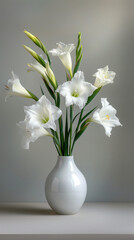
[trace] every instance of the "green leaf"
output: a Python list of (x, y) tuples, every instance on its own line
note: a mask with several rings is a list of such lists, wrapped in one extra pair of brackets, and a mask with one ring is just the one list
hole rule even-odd
[(101, 89), (102, 87), (98, 88), (93, 92), (94, 93), (90, 96), (89, 96), (87, 101), (86, 106), (91, 102)]
[(43, 78), (43, 80), (48, 91), (53, 99), (56, 100), (55, 95), (53, 91), (46, 80)]
[(59, 126), (60, 140), (60, 144), (62, 152), (64, 152), (64, 139), (63, 128), (63, 124), (62, 115), (59, 119)]
[(54, 131), (52, 128), (51, 131), (53, 135), (53, 141), (57, 151), (59, 155), (63, 155), (63, 154), (61, 150), (58, 136), (57, 131)]
[(94, 111), (97, 107), (97, 106), (90, 111), (84, 116), (83, 117), (81, 120), (81, 122)]
[(59, 109), (60, 105), (60, 95), (61, 94), (57, 93), (57, 100), (56, 105)]
[(89, 124), (88, 124), (84, 126), (82, 126), (84, 127), (80, 129), (77, 133), (75, 137), (74, 142), (75, 143), (84, 132)]
[(81, 112), (80, 112), (78, 113), (77, 113), (73, 119), (72, 124), (74, 122), (77, 117)]
[(41, 86), (40, 85), (40, 89), (43, 96), (44, 94), (44, 92)]

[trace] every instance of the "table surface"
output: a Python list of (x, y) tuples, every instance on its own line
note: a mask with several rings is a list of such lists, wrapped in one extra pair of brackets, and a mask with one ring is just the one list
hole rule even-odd
[(58, 215), (53, 212), (47, 203), (35, 203), (0, 203), (0, 234), (134, 234), (134, 203), (85, 203), (81, 209), (78, 214), (72, 215)]

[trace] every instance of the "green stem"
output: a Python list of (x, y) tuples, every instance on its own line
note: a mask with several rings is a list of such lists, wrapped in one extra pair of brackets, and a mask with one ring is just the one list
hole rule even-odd
[(56, 148), (59, 155), (63, 155), (60, 147), (59, 139), (57, 131), (55, 131), (52, 129), (51, 128), (52, 135), (53, 133), (53, 138), (54, 144)]
[(71, 149), (72, 145), (71, 147), (72, 143), (72, 128), (73, 114), (73, 106), (70, 106), (70, 142), (69, 151), (69, 155), (72, 155)]
[(54, 135), (54, 140), (58, 147), (58, 151), (59, 149), (58, 153), (62, 156), (63, 155), (61, 150), (60, 145), (58, 140)]
[(65, 130), (65, 135), (64, 148), (64, 152), (65, 156), (68, 156), (68, 110), (66, 107), (66, 117)]
[(78, 122), (75, 132), (74, 140), (73, 141), (71, 151), (72, 153), (74, 146), (75, 142), (75, 138), (77, 134), (81, 121), (83, 113), (85, 106), (81, 111)]
[(73, 75), (72, 70), (73, 69), (69, 69), (69, 73), (72, 80)]

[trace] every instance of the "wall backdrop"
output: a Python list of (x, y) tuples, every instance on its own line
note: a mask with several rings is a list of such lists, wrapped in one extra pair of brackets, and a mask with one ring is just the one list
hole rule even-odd
[[(117, 109), (117, 115), (124, 127), (113, 128), (111, 138), (106, 137), (103, 127), (99, 125), (92, 124), (87, 130), (76, 145), (74, 151), (75, 160), (77, 165), (84, 174), (87, 180), (88, 190), (86, 201), (134, 201), (134, 124), (134, 79), (133, 75), (134, 63), (134, 0), (38, 0), (0, 0), (0, 201), (45, 201), (44, 188), (44, 183), (47, 176), (55, 164), (57, 155), (50, 138), (39, 138), (35, 143), (31, 144), (30, 150), (23, 150), (21, 147), (21, 137), (16, 123), (24, 119), (24, 115), (23, 106), (25, 106), (33, 104), (32, 100), (23, 99), (18, 97), (12, 97), (5, 102), (5, 91), (3, 87), (11, 76), (12, 69), (19, 77), (21, 82), (25, 87), (40, 96), (40, 91), (41, 77), (36, 73), (27, 73), (27, 64), (34, 60), (23, 48), (24, 43), (37, 51), (39, 49), (24, 35), (23, 30), (25, 29), (40, 37), (45, 44), (48, 50), (55, 48), (55, 44), (60, 41), (67, 43), (77, 43), (77, 32), (81, 31), (82, 35), (83, 53), (83, 60), (80, 68), (85, 74), (86, 81), (95, 82), (92, 76), (98, 68), (108, 65), (110, 69), (116, 72), (116, 76), (114, 84), (105, 86), (93, 102), (93, 106), (100, 105), (100, 97), (107, 97), (108, 101)], [(65, 81), (65, 70), (58, 58), (52, 58), (53, 67), (57, 80), (61, 83)]]

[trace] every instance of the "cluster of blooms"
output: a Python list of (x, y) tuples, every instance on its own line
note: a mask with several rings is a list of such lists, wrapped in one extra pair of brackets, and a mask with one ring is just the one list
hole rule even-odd
[[(83, 117), (82, 115), (85, 108), (102, 87), (110, 83), (113, 83), (115, 76), (115, 72), (109, 70), (108, 66), (101, 68), (94, 74), (95, 79), (94, 86), (90, 83), (85, 81), (84, 74), (82, 71), (77, 71), (72, 74), (72, 64), (71, 53), (75, 48), (74, 44), (70, 44), (66, 45), (61, 42), (57, 44), (57, 48), (49, 51), (53, 56), (58, 56), (68, 72), (67, 74), (68, 80), (61, 85), (58, 86), (55, 76), (51, 68), (50, 64), (51, 64), (48, 53), (41, 41), (31, 34), (26, 31), (25, 32), (29, 38), (31, 38), (34, 43), (43, 49), (48, 58), (47, 62), (45, 61), (31, 49), (25, 46), (24, 46), (27, 51), (36, 59), (36, 62), (28, 64), (29, 70), (33, 70), (40, 73), (47, 88), (57, 104), (53, 105), (51, 103), (44, 94), (43, 89), (41, 98), (39, 99), (33, 94), (29, 91), (24, 88), (21, 84), (18, 77), (12, 72), (13, 78), (9, 80), (6, 86), (8, 92), (7, 96), (17, 95), (20, 96), (34, 99), (36, 103), (30, 106), (24, 106), (25, 117), (24, 121), (19, 122), (18, 125), (23, 132), (23, 147), (28, 150), (30, 142), (34, 142), (40, 137), (45, 135), (54, 138), (55, 144), (57, 147), (59, 155), (64, 155), (64, 152), (62, 151), (62, 147), (59, 140), (55, 122), (57, 120), (61, 120), (62, 112), (57, 101), (58, 98), (61, 94), (65, 99), (66, 108), (70, 107), (70, 129), (66, 123), (67, 130), (64, 137), (64, 144), (67, 143), (68, 145), (68, 139), (70, 135), (70, 151), (67, 150), (66, 155), (72, 154), (73, 146), (78, 137), (83, 133), (89, 123), (94, 122), (99, 124), (103, 126), (105, 130), (106, 135), (110, 137), (112, 128), (116, 126), (122, 126), (119, 120), (116, 116), (116, 109), (111, 106), (107, 100), (107, 98), (101, 98), (102, 108), (97, 110), (93, 109)], [(75, 131), (75, 136), (72, 146), (72, 125), (74, 121), (78, 115), (80, 116), (77, 127)], [(73, 105), (77, 105), (81, 111), (73, 118), (72, 117)], [(81, 48), (78, 49), (78, 44), (77, 46), (77, 56), (80, 55)], [(88, 115), (95, 110), (93, 114), (89, 119)], [(62, 139), (63, 135), (63, 132), (60, 132)], [(50, 87), (50, 83), (54, 90)], [(47, 130), (50, 129), (51, 133)], [(79, 57), (77, 60), (81, 60)], [(55, 100), (55, 95), (57, 97)], [(64, 129), (59, 129), (62, 131)], [(58, 122), (61, 124), (61, 121)], [(58, 126), (61, 128), (61, 125)], [(80, 47), (80, 40), (79, 45)]]

